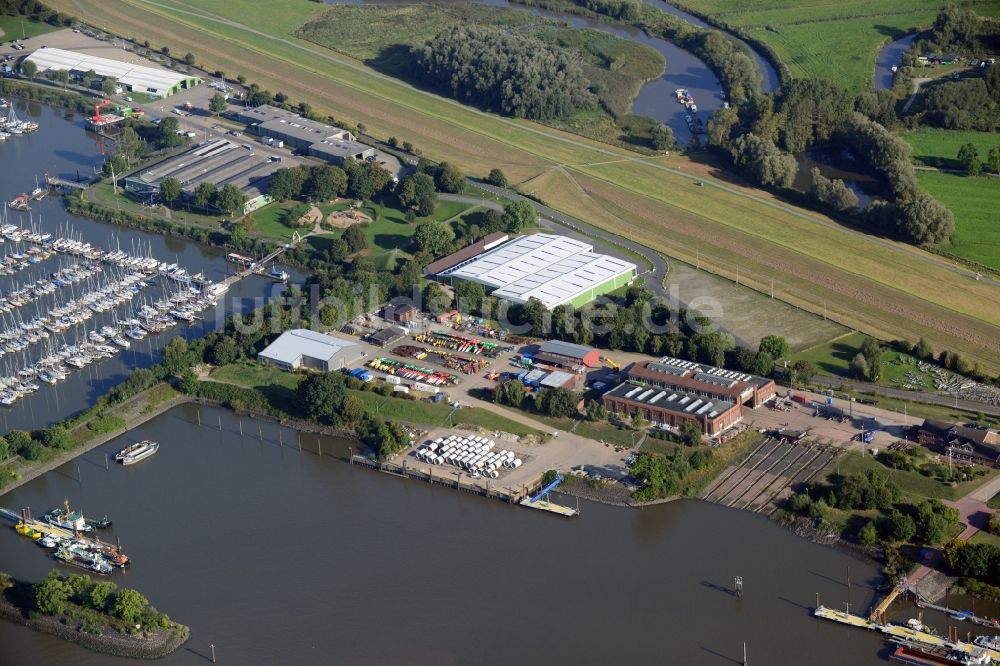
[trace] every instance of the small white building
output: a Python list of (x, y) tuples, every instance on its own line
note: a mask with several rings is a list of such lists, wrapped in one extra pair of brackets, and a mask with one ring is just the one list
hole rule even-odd
[(266, 361), (286, 370), (294, 370), (303, 367), (329, 372), (347, 366), (361, 357), (362, 351), (361, 346), (356, 342), (331, 335), (305, 329), (292, 329), (281, 334), (281, 336), (258, 354), (258, 358)]

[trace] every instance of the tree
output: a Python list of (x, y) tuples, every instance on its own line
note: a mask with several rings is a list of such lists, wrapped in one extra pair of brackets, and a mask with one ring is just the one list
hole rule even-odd
[[(988, 154), (988, 163), (991, 170), (995, 173), (1000, 174), (1000, 147), (992, 147)], [(1000, 72), (1000, 70), (996, 71)]]
[(461, 281), (454, 287), (455, 303), (455, 307), (462, 313), (478, 314), (482, 312), (483, 304), (486, 297), (485, 290), (481, 283), (469, 281)]
[(302, 167), (280, 168), (273, 173), (268, 186), (268, 192), (275, 201), (282, 201), (293, 199), (300, 196), (309, 177), (310, 173), (309, 169)]
[(234, 338), (228, 335), (223, 335), (219, 339), (211, 348), (208, 355), (208, 360), (213, 364), (219, 366), (233, 363), (239, 359), (242, 355), (242, 351)]
[(162, 119), (158, 126), (158, 134), (157, 132), (158, 143), (163, 147), (170, 147), (178, 145), (181, 140), (178, 134), (178, 120), (174, 117), (167, 117)]
[(536, 407), (539, 412), (554, 417), (570, 417), (576, 415), (578, 401), (574, 393), (564, 388), (543, 388), (536, 396)]
[(67, 70), (60, 69), (60, 70), (51, 71), (50, 73), (52, 80), (62, 84), (64, 88), (67, 86), (70, 78)]
[(309, 193), (314, 200), (321, 201), (328, 201), (344, 195), (347, 190), (348, 178), (343, 169), (333, 166), (319, 166), (312, 169), (308, 185)]
[(71, 443), (71, 438), (68, 430), (63, 425), (55, 425), (44, 430), (42, 436), (42, 442), (46, 447), (54, 449), (63, 449), (68, 448)]
[(159, 190), (160, 198), (166, 203), (171, 204), (177, 200), (181, 194), (181, 183), (176, 177), (167, 177), (161, 182)]
[(676, 141), (672, 130), (666, 125), (662, 123), (657, 123), (651, 130), (651, 142), (654, 149), (658, 151), (665, 151), (673, 149), (676, 145)]
[(811, 189), (811, 195), (817, 201), (841, 212), (852, 210), (858, 207), (859, 200), (856, 194), (840, 179), (829, 179), (823, 176), (818, 168), (814, 167), (811, 171), (812, 184)]
[(935, 42), (943, 49), (953, 48), (970, 51), (977, 49), (980, 19), (972, 10), (956, 8), (953, 4), (940, 10), (934, 22), (932, 29), (932, 35)]
[(967, 175), (972, 176), (978, 176), (982, 171), (982, 162), (978, 156), (974, 156), (968, 163), (966, 166), (966, 171)]
[(185, 54), (183, 59), (184, 63), (192, 67), (195, 63), (195, 56), (189, 52)]
[(877, 545), (879, 541), (878, 533), (872, 521), (868, 521), (865, 525), (861, 527), (858, 533), (858, 540), (861, 545), (868, 547), (872, 547)]
[(506, 176), (502, 170), (498, 168), (492, 168), (485, 179), (488, 184), (501, 188), (506, 188), (509, 186), (509, 182)]
[(125, 126), (119, 134), (117, 141), (118, 154), (124, 158), (130, 165), (137, 157), (143, 148), (143, 144), (137, 132), (130, 126)]
[(95, 583), (90, 589), (86, 605), (100, 612), (108, 610), (110, 604), (118, 588), (116, 584), (108, 581), (101, 581)]
[(960, 148), (957, 155), (957, 160), (967, 167), (971, 160), (978, 157), (978, 152), (974, 144), (970, 143), (965, 143)]
[(198, 184), (193, 193), (193, 202), (197, 207), (205, 208), (211, 205), (217, 195), (217, 189), (215, 184), (206, 181)]
[(850, 364), (850, 373), (853, 378), (863, 380), (867, 378), (869, 374), (869, 365), (864, 355), (860, 352), (855, 355)]
[(932, 346), (925, 338), (921, 337), (913, 349), (913, 354), (918, 358), (924, 360), (932, 360), (934, 355)]
[(340, 411), (346, 392), (343, 378), (335, 373), (311, 374), (298, 388), (299, 406), (313, 420), (335, 425), (340, 422)]
[(592, 399), (587, 401), (586, 408), (587, 419), (594, 422), (603, 421), (608, 418), (608, 412), (601, 402)]
[(23, 76), (29, 79), (33, 79), (36, 75), (38, 71), (36, 63), (30, 60), (25, 60), (21, 62), (20, 69)]
[(442, 162), (437, 170), (435, 177), (436, 186), (439, 191), (450, 193), (459, 193), (464, 187), (465, 181), (464, 176), (460, 170), (453, 164), (448, 162)]
[(405, 208), (412, 209), (419, 208), (428, 201), (432, 208), (436, 196), (434, 179), (430, 175), (421, 172), (417, 172), (403, 180), (397, 194), (400, 204)]
[(365, 160), (366, 161), (349, 161), (344, 165), (348, 176), (348, 194), (358, 199), (369, 200), (384, 190), (392, 179), (391, 174), (377, 163)]
[(219, 209), (231, 215), (241, 212), (246, 202), (246, 197), (241, 189), (230, 183), (226, 183), (218, 192), (216, 204)]
[(505, 204), (502, 215), (502, 223), (503, 229), (509, 232), (514, 233), (518, 232), (527, 227), (534, 226), (537, 222), (537, 215), (534, 208), (529, 202), (523, 200), (519, 200)]
[(455, 238), (454, 233), (449, 224), (435, 220), (428, 220), (418, 225), (414, 234), (414, 241), (418, 248), (435, 256), (439, 256), (445, 253)]
[(71, 588), (57, 571), (52, 570), (44, 579), (33, 586), (34, 604), (39, 612), (46, 615), (57, 615), (62, 613), (72, 593)]
[(917, 516), (915, 522), (917, 537), (922, 544), (931, 545), (940, 543), (946, 535), (949, 525), (958, 519), (957, 510), (946, 506), (939, 500), (926, 500), (917, 506)]
[(694, 420), (685, 419), (678, 427), (677, 435), (679, 440), (686, 445), (690, 446), (694, 446), (701, 443), (703, 434), (701, 424)]
[(498, 384), (494, 390), (494, 403), (516, 407), (520, 407), (524, 400), (525, 396), (525, 387), (523, 383), (518, 380), (512, 380)]
[(793, 382), (808, 382), (816, 372), (813, 366), (809, 361), (804, 360), (800, 360), (793, 363), (792, 370)]
[(228, 103), (225, 96), (217, 92), (209, 99), (209, 110), (215, 117), (226, 111), (228, 107)]
[(885, 525), (884, 532), (891, 541), (908, 542), (913, 538), (916, 533), (916, 525), (911, 517), (900, 512), (899, 510), (894, 509), (885, 520)]
[(105, 95), (109, 97), (115, 94), (118, 87), (118, 83), (115, 77), (108, 76), (104, 78), (101, 84), (101, 92)]
[(368, 245), (368, 241), (364, 231), (363, 225), (358, 223), (348, 226), (344, 231), (342, 237), (347, 244), (348, 248), (351, 253), (355, 253), (365, 249)]
[(149, 603), (145, 597), (135, 590), (128, 588), (124, 588), (115, 593), (112, 611), (116, 616), (129, 623), (134, 623), (145, 610)]
[(356, 395), (347, 395), (343, 400), (341, 408), (341, 417), (345, 423), (353, 425), (361, 422), (365, 415), (365, 409), (364, 404)]
[(776, 335), (766, 335), (761, 340), (757, 351), (768, 354), (775, 360), (783, 358), (787, 356), (789, 352), (789, 346), (787, 342), (783, 337)]

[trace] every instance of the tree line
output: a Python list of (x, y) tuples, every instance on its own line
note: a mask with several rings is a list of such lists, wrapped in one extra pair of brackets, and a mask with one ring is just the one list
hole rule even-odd
[(579, 110), (594, 107), (598, 99), (590, 89), (590, 81), (584, 76), (582, 68), (568, 53), (534, 37), (487, 26), (458, 26), (442, 32), (425, 44), (411, 49), (411, 72), (417, 79), (460, 100), (515, 117), (545, 120), (569, 116)]

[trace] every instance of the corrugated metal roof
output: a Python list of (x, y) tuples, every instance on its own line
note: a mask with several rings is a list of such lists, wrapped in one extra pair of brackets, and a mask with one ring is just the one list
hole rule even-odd
[(549, 340), (540, 345), (539, 352), (548, 353), (580, 360), (582, 361), (585, 356), (595, 351), (594, 348), (568, 342), (557, 340)]
[(172, 71), (158, 67), (124, 62), (62, 49), (48, 47), (38, 49), (26, 58), (34, 62), (40, 71), (53, 70), (61, 70), (85, 72), (93, 70), (99, 77), (115, 77), (118, 82), (130, 86), (138, 86), (165, 92), (183, 81), (197, 77)]
[(356, 342), (318, 332), (305, 329), (294, 329), (285, 332), (258, 354), (259, 357), (289, 364), (294, 364), (300, 357), (305, 356), (327, 361), (342, 350), (360, 347)]
[(558, 371), (554, 371), (547, 374), (540, 383), (542, 386), (554, 388), (558, 388), (563, 387), (574, 380), (574, 376), (569, 373)]

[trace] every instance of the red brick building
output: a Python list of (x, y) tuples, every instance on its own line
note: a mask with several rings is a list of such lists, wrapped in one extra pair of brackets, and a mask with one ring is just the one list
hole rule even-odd
[(628, 369), (627, 374), (630, 379), (661, 388), (685, 392), (710, 399), (730, 402), (755, 409), (776, 395), (776, 386), (773, 380), (736, 371), (732, 371), (665, 356), (657, 362), (635, 364)]
[(706, 435), (715, 436), (733, 426), (742, 419), (742, 404), (629, 380), (602, 395), (603, 404), (612, 414), (633, 416), (638, 413), (655, 425), (668, 425), (676, 429), (684, 420), (696, 421)]

